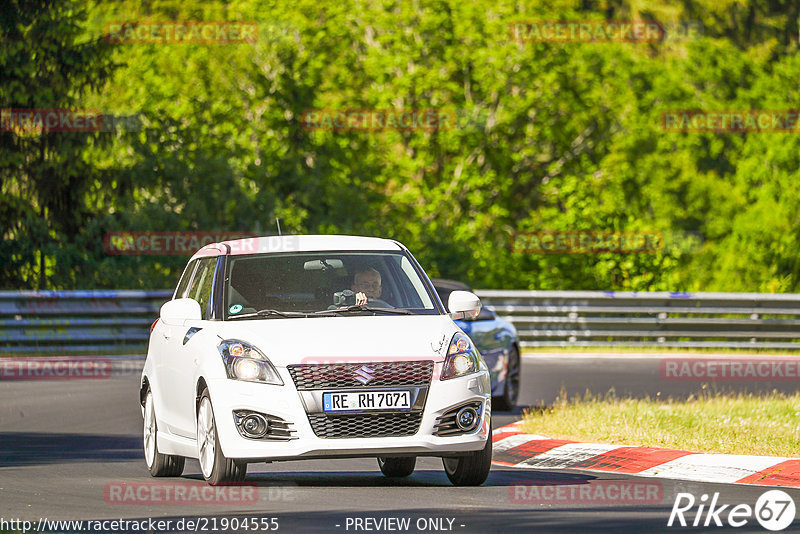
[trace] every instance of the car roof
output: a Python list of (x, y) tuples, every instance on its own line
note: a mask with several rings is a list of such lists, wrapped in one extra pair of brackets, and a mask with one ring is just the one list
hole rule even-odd
[(279, 236), (253, 237), (208, 244), (196, 252), (191, 259), (202, 257), (225, 255), (240, 255), (264, 253), (334, 251), (398, 251), (406, 249), (396, 240), (371, 237), (342, 235), (285, 235)]

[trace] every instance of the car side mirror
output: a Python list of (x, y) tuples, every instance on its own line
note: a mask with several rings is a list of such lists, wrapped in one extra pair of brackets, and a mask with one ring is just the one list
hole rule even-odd
[(481, 308), (481, 303), (479, 297), (471, 292), (458, 290), (451, 292), (448, 301), (449, 316), (454, 320), (461, 319), (473, 319), (479, 315)]
[(168, 325), (179, 326), (184, 325), (187, 321), (200, 320), (202, 316), (199, 303), (193, 299), (189, 298), (179, 298), (167, 302), (160, 308), (160, 317), (163, 322)]

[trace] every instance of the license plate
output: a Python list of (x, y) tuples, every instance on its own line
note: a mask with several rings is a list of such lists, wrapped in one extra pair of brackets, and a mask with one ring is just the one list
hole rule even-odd
[(368, 391), (366, 392), (329, 392), (323, 393), (323, 409), (325, 412), (348, 411), (377, 410), (410, 410), (410, 391)]

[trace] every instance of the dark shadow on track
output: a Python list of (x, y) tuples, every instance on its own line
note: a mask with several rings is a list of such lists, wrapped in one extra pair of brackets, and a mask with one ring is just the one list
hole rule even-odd
[[(452, 486), (443, 470), (416, 470), (411, 476), (402, 478), (385, 478), (379, 471), (376, 463), (375, 472), (363, 471), (306, 471), (290, 472), (284, 471), (266, 472), (253, 470), (258, 464), (250, 466), (245, 482), (259, 486), (269, 486), (282, 485), (313, 488), (332, 487), (340, 488), (353, 487), (407, 487)], [(598, 477), (592, 475), (530, 470), (509, 470), (497, 469), (491, 471), (488, 479), (481, 487), (498, 487), (520, 485), (579, 485), (589, 483)], [(186, 479), (203, 480), (199, 473), (182, 477)]]
[(141, 437), (55, 433), (17, 432), (0, 432), (0, 467), (57, 463), (77, 461), (124, 461), (144, 458)]

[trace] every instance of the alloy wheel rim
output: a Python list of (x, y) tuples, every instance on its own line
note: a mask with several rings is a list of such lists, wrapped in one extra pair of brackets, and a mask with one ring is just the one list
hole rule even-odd
[(213, 413), (210, 402), (207, 398), (203, 398), (198, 411), (197, 431), (198, 455), (202, 472), (205, 478), (210, 478), (212, 473), (215, 457), (216, 440)]
[(144, 422), (143, 429), (143, 443), (146, 463), (148, 467), (152, 467), (155, 457), (155, 435), (156, 429), (153, 405), (152, 394), (148, 394), (145, 404)]

